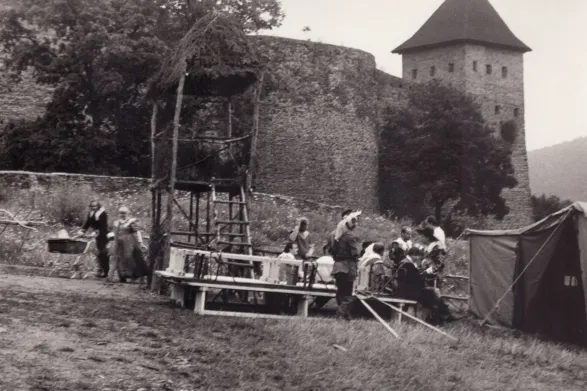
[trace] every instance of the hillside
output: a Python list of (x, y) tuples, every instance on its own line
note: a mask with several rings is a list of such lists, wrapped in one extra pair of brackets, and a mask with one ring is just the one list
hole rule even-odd
[(563, 199), (569, 199), (573, 201), (587, 201), (587, 153), (587, 137), (583, 137), (567, 142), (533, 151), (529, 151), (528, 157), (530, 172), (530, 180), (532, 193), (536, 195), (544, 194), (555, 195)]

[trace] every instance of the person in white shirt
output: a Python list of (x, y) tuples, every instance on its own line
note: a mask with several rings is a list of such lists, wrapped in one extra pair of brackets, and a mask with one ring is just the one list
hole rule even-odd
[(444, 230), (440, 226), (437, 220), (434, 216), (428, 216), (424, 222), (424, 228), (428, 228), (433, 231), (433, 235), (437, 242), (439, 247), (446, 252), (446, 238)]

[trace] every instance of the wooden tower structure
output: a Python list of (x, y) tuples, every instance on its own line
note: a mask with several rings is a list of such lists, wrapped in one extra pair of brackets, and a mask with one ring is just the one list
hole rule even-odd
[[(148, 96), (153, 105), (151, 124), (152, 170), (152, 220), (150, 250), (150, 262), (153, 270), (163, 270), (168, 266), (171, 246), (248, 254), (252, 254), (248, 198), (253, 174), (259, 111), (258, 107), (262, 81), (263, 68), (258, 55), (239, 25), (227, 16), (212, 13), (197, 21), (179, 43), (173, 55), (168, 56), (149, 88)], [(249, 119), (240, 121), (233, 113), (237, 109)], [(252, 269), (252, 265), (242, 265), (236, 273)]]

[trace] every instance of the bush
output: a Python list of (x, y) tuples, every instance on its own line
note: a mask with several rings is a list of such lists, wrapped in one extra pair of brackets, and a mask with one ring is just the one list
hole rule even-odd
[(86, 185), (75, 185), (70, 183), (66, 183), (45, 196), (40, 205), (41, 210), (43, 214), (54, 223), (60, 223), (66, 225), (79, 225), (83, 224), (87, 211), (88, 203), (94, 198), (90, 186)]
[(532, 204), (534, 219), (536, 221), (538, 221), (549, 215), (558, 211), (572, 204), (572, 201), (568, 200), (562, 200), (558, 197), (553, 195), (549, 196), (543, 194), (539, 196), (532, 195)]

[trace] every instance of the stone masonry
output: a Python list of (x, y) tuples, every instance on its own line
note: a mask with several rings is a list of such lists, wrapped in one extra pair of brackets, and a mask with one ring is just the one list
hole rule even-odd
[[(526, 146), (525, 141), (524, 112), (523, 57), (521, 53), (470, 44), (465, 44), (403, 54), (403, 78), (408, 81), (427, 82), (434, 78), (445, 81), (474, 95), (481, 107), (482, 113), (488, 125), (496, 129), (496, 136), (499, 137), (500, 124), (509, 120), (515, 121), (518, 129), (517, 136), (512, 146), (512, 160), (518, 185), (513, 189), (504, 189), (502, 194), (511, 210), (510, 214), (501, 222), (491, 225), (502, 228), (513, 227), (531, 223), (532, 211)], [(491, 66), (490, 75), (487, 66)]]

